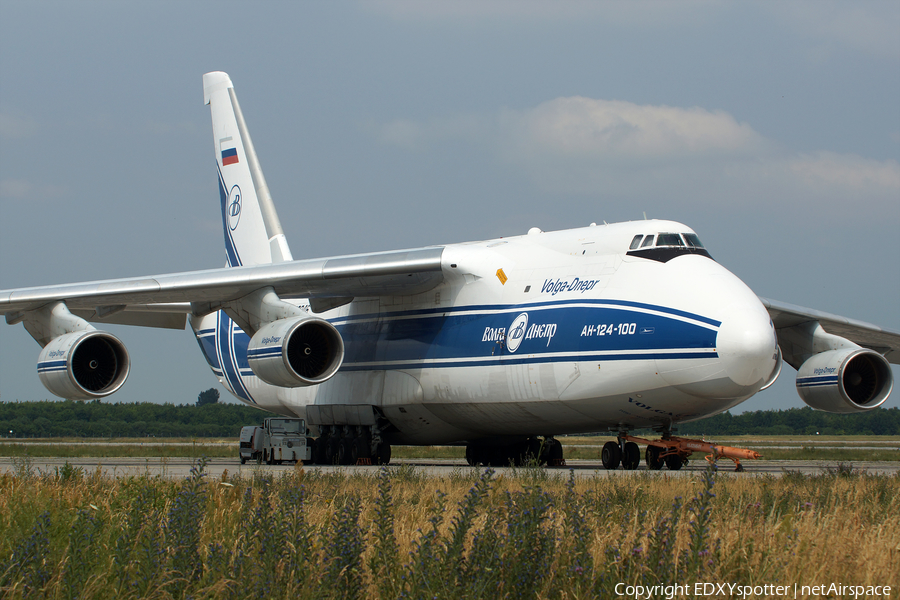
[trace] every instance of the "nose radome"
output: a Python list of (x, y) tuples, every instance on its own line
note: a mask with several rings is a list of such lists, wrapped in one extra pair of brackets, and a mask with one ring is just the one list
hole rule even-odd
[(723, 319), (717, 335), (717, 351), (729, 379), (742, 388), (756, 388), (753, 392), (757, 391), (769, 377), (776, 365), (776, 337), (772, 323), (766, 310), (758, 300), (732, 306)]

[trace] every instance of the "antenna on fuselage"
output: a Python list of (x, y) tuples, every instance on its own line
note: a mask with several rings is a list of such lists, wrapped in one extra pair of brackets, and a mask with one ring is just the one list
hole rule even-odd
[(645, 221), (649, 219), (647, 219), (646, 211), (642, 211), (643, 215), (643, 218)]

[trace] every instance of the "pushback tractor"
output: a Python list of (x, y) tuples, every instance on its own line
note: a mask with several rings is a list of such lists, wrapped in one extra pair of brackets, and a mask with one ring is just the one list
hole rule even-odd
[(258, 463), (279, 464), (285, 461), (310, 461), (312, 457), (312, 450), (307, 433), (305, 419), (287, 418), (266, 418), (262, 427), (256, 426), (246, 426), (241, 429), (239, 454), (241, 464), (245, 464), (249, 459)]

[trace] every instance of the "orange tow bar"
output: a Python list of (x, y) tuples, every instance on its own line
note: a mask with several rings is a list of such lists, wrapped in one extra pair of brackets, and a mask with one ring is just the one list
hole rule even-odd
[(760, 459), (761, 455), (753, 450), (717, 445), (699, 440), (675, 437), (670, 437), (657, 440), (649, 440), (625, 434), (624, 440), (648, 445), (646, 459), (649, 469), (659, 469), (665, 462), (671, 469), (675, 464), (677, 469), (694, 451), (707, 453), (705, 459), (709, 462), (714, 463), (720, 458), (729, 458), (735, 463), (735, 471), (744, 471), (739, 459)]

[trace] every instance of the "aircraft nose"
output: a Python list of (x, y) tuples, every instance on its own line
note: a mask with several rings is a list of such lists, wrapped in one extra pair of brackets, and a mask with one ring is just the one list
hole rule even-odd
[(717, 352), (723, 364), (726, 375), (733, 385), (746, 393), (752, 394), (759, 390), (771, 374), (777, 363), (777, 340), (772, 323), (766, 310), (755, 296), (741, 302), (732, 304), (724, 315), (717, 336)]

